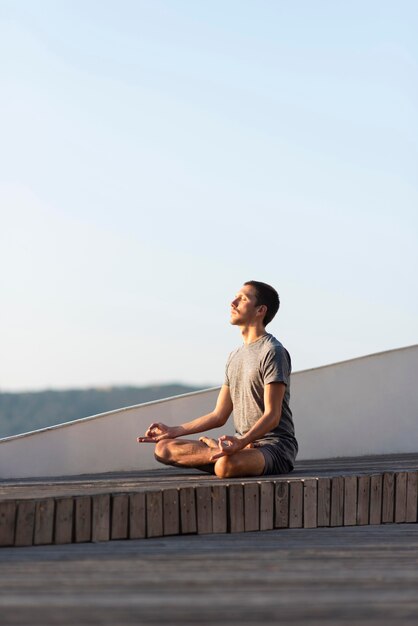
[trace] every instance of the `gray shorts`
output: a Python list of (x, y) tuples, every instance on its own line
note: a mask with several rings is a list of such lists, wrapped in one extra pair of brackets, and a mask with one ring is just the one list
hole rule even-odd
[[(269, 475), (286, 474), (292, 471), (294, 467), (294, 462), (297, 452), (297, 447), (290, 442), (284, 441), (283, 439), (279, 440), (275, 438), (266, 438), (254, 442), (254, 447), (261, 451), (265, 460), (265, 467), (262, 475)], [(206, 465), (195, 466), (195, 469), (215, 475), (214, 466), (214, 462)]]
[(294, 451), (289, 449), (281, 440), (273, 443), (265, 443), (261, 441), (255, 442), (254, 446), (263, 454), (265, 461), (265, 466), (263, 475), (269, 475), (286, 474), (292, 471), (294, 467), (293, 460)]

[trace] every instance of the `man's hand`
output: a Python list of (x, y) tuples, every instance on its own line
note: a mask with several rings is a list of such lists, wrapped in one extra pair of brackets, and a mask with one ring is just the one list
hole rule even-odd
[(223, 435), (218, 440), (218, 444), (219, 452), (213, 455), (210, 460), (213, 461), (224, 456), (232, 455), (243, 449), (247, 447), (245, 443), (242, 439), (233, 436)]
[(166, 425), (162, 423), (152, 423), (146, 431), (145, 436), (137, 437), (137, 442), (142, 443), (156, 443), (161, 440), (166, 439), (172, 439), (178, 437), (182, 434), (181, 427), (177, 427), (175, 426), (171, 427)]

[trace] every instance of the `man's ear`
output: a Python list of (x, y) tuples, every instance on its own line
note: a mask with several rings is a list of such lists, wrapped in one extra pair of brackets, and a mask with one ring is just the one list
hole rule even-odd
[(258, 308), (258, 309), (257, 313), (261, 313), (262, 316), (264, 320), (264, 318), (267, 312), (267, 306), (265, 305), (260, 305)]

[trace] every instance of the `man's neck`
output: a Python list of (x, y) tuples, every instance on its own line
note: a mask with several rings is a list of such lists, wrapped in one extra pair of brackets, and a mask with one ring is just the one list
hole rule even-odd
[(244, 343), (248, 345), (256, 341), (266, 334), (267, 334), (264, 326), (241, 326), (241, 332), (243, 339)]

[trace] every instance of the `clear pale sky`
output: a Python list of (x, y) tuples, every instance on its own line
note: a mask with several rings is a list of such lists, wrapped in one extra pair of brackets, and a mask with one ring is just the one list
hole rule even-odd
[(417, 343), (418, 119), (418, 2), (357, 1), (135, 0), (0, 0), (0, 264), (0, 391), (181, 381), (201, 385), (221, 384), (227, 354), (242, 342), (238, 330), (229, 324), (229, 302), (244, 281), (256, 278), (277, 287), (283, 305), (269, 328), (291, 352), (294, 371)]

